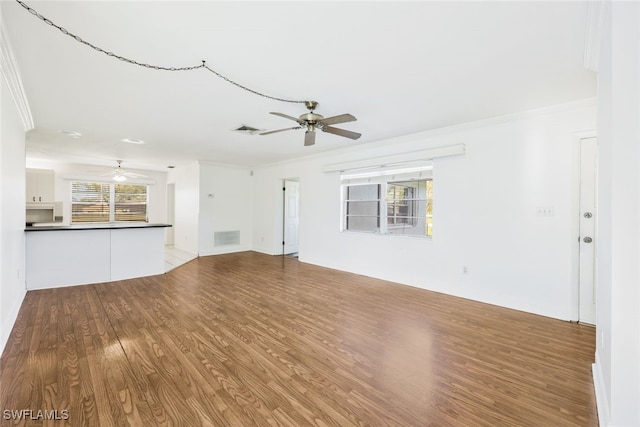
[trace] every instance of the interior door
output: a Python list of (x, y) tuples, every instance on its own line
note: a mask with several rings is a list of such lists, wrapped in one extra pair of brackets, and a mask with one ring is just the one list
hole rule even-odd
[(597, 169), (597, 138), (587, 138), (581, 140), (580, 212), (579, 226), (580, 230), (579, 246), (579, 322), (596, 325), (596, 302), (595, 293), (596, 289), (595, 276), (595, 259), (597, 242), (595, 238), (596, 208), (597, 195), (596, 191)]
[(300, 182), (289, 180), (285, 180), (283, 187), (284, 199), (283, 238), (283, 254), (287, 255), (297, 253), (299, 244), (298, 232), (299, 230), (299, 190)]

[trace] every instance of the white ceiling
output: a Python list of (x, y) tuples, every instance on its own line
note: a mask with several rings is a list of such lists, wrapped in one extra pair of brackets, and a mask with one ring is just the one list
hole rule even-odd
[[(202, 69), (182, 72), (157, 71), (128, 64), (90, 49), (42, 22), (12, 0), (3, 0), (2, 11), (36, 126), (27, 136), (27, 157), (31, 158), (115, 166), (115, 159), (124, 159), (125, 165), (145, 169), (160, 169), (197, 160), (252, 166), (475, 120), (595, 96), (595, 74), (582, 66), (588, 4), (574, 1), (542, 2), (396, 2), (319, 2), (113, 1), (25, 1), (41, 14), (93, 44), (136, 61), (171, 67), (199, 65), (201, 60), (229, 78), (252, 89), (276, 97), (320, 102), (316, 112), (326, 117), (351, 112), (359, 121), (335, 126), (364, 134), (358, 141), (319, 132), (314, 147), (303, 147), (303, 129), (266, 136), (239, 134), (231, 131), (241, 125), (268, 130), (290, 127), (296, 124), (268, 113), (273, 110), (297, 117), (306, 111), (304, 105), (268, 100), (243, 90)], [(127, 137), (145, 140), (145, 145), (126, 144), (119, 140)], [(60, 131), (78, 131), (84, 136), (72, 139)]]

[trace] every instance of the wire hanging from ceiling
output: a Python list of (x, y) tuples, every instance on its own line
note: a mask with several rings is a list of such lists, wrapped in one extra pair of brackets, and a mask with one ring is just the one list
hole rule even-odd
[(72, 38), (78, 42), (91, 48), (96, 51), (130, 64), (154, 70), (171, 71), (191, 71), (199, 69), (203, 69), (207, 70), (225, 81), (253, 94), (266, 98), (278, 101), (290, 103), (303, 103), (307, 102), (303, 100), (294, 100), (276, 97), (265, 94), (249, 88), (223, 75), (207, 65), (205, 60), (202, 60), (202, 64), (196, 66), (178, 67), (168, 67), (144, 63), (122, 56), (106, 50), (87, 41), (75, 34), (70, 32), (65, 28), (56, 24), (51, 20), (43, 16), (37, 11), (20, 0), (15, 1), (33, 15), (45, 23), (57, 29), (64, 34)]

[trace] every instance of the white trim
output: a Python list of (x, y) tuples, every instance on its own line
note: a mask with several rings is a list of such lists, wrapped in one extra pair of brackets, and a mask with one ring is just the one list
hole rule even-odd
[(601, 0), (597, 1), (592, 1), (587, 3), (587, 17), (584, 54), (583, 60), (585, 68), (597, 72), (598, 68), (601, 44), (602, 36), (602, 30), (605, 18), (608, 12), (608, 6), (606, 1)]
[(26, 95), (23, 87), (18, 68), (8, 37), (3, 20), (0, 18), (0, 68), (3, 77), (8, 87), (17, 109), (19, 115), (23, 124), (25, 133), (34, 128), (34, 122)]
[(465, 154), (465, 144), (456, 144), (458, 145), (445, 146), (393, 155), (366, 159), (356, 161), (337, 163), (322, 166), (322, 172), (329, 172), (346, 171), (358, 169), (389, 166), (404, 163), (430, 160), (435, 158), (447, 156)]
[(596, 403), (600, 427), (605, 427), (609, 425), (610, 416), (609, 411), (609, 405), (606, 392), (603, 373), (602, 372), (598, 353), (596, 350), (595, 357), (595, 362), (592, 366), (593, 379)]

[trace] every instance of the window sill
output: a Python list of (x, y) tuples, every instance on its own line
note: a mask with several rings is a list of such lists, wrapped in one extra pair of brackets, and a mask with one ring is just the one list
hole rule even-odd
[(400, 238), (417, 239), (423, 239), (432, 240), (433, 236), (421, 235), (413, 235), (390, 233), (385, 233), (361, 231), (345, 230), (341, 230), (341, 233), (346, 234), (366, 235), (370, 235), (384, 237)]

